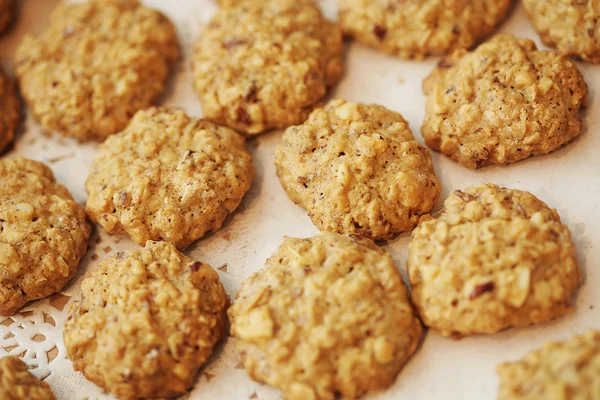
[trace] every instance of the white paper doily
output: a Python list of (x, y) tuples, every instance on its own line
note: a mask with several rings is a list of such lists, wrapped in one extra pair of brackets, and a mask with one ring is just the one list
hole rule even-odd
[[(371, 395), (369, 399), (490, 399), (496, 397), (497, 381), (494, 368), (500, 362), (516, 359), (545, 340), (564, 339), (593, 327), (600, 328), (600, 292), (592, 289), (600, 286), (598, 238), (600, 234), (600, 134), (600, 107), (595, 100), (596, 88), (600, 87), (600, 66), (579, 63), (591, 90), (591, 103), (586, 118), (587, 127), (582, 137), (566, 147), (548, 156), (534, 158), (505, 167), (490, 167), (474, 172), (454, 163), (439, 154), (433, 154), (437, 174), (443, 185), (442, 200), (453, 190), (489, 182), (530, 191), (559, 211), (563, 221), (571, 227), (586, 281), (578, 296), (576, 312), (557, 321), (534, 328), (513, 330), (490, 336), (483, 336), (454, 341), (429, 332), (422, 346), (389, 390)], [(281, 132), (272, 132), (248, 141), (258, 174), (250, 192), (221, 230), (191, 246), (187, 255), (207, 262), (217, 269), (229, 295), (233, 298), (241, 282), (264, 265), (264, 261), (276, 250), (284, 236), (306, 237), (318, 233), (306, 213), (289, 201), (278, 181), (273, 163), (273, 152), (281, 137)], [(13, 317), (0, 319), (0, 357), (6, 354), (19, 355), (28, 363), (33, 373), (48, 382), (59, 399), (112, 399), (74, 370), (66, 357), (61, 335), (68, 304), (77, 292), (81, 279), (103, 259), (119, 251), (137, 247), (127, 238), (108, 235), (98, 227), (93, 234), (89, 250), (75, 279), (59, 294), (29, 305)], [(333, 91), (333, 96), (368, 103), (379, 103), (403, 114), (420, 141), (419, 127), (423, 118), (425, 98), (421, 91), (421, 82), (438, 60), (411, 62), (388, 57), (354, 43), (347, 47), (345, 80)], [(82, 205), (86, 198), (84, 183), (95, 148), (94, 144), (81, 144), (53, 135), (44, 135), (37, 123), (28, 118), (14, 148), (7, 156), (21, 155), (46, 162)], [(192, 90), (189, 57), (192, 43), (217, 7), (209, 0), (145, 0), (146, 4), (162, 10), (177, 24), (184, 55), (162, 104), (184, 108), (190, 115), (201, 116), (201, 107)], [(192, 399), (280, 399), (279, 391), (251, 381), (241, 366), (232, 339), (228, 338), (217, 349), (211, 362), (200, 372), (196, 386), (187, 397)], [(21, 0), (22, 10), (19, 21), (10, 34), (0, 39), (0, 59), (6, 70), (11, 71), (11, 57), (23, 33), (39, 31), (45, 27), (49, 13), (58, 0)], [(540, 41), (518, 5), (501, 30)], [(409, 235), (405, 234), (385, 245), (404, 274)], [(329, 18), (335, 17), (335, 0), (320, 1)]]

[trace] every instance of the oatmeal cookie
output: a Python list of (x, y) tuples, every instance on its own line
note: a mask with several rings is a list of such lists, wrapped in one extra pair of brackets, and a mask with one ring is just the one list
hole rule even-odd
[(401, 369), (415, 351), (420, 340), (422, 329), (407, 298), (407, 290), (390, 256), (368, 239), (359, 239), (337, 234), (325, 233), (308, 239), (285, 238), (280, 248), (266, 263), (266, 267), (245, 281), (238, 292), (235, 303), (228, 312), (231, 324), (231, 333), (235, 338), (245, 368), (253, 379), (281, 389), (288, 400), (332, 400), (339, 397), (356, 398), (369, 391), (380, 390), (392, 384)]
[(492, 164), (505, 164), (515, 162), (531, 156), (548, 154), (574, 139), (581, 132), (583, 125), (581, 117), (582, 109), (587, 106), (588, 88), (581, 74), (575, 65), (565, 57), (549, 51), (538, 51), (534, 43), (527, 39), (520, 39), (510, 35), (499, 35), (469, 53), (460, 50), (441, 62), (424, 83), (424, 91), (428, 94), (425, 119), (422, 128), (422, 134), (427, 145), (472, 169)]
[(217, 273), (207, 264), (189, 259), (169, 243), (148, 241), (144, 248), (124, 254), (120, 253), (104, 261), (82, 282), (80, 298), (70, 308), (63, 335), (68, 357), (73, 363), (75, 370), (80, 371), (91, 381), (122, 399), (155, 398), (170, 398), (184, 394), (193, 383), (199, 369), (213, 352), (213, 347), (225, 335), (227, 307), (229, 300)]
[(0, 71), (0, 153), (2, 153), (13, 140), (21, 121), (21, 106), (16, 87), (15, 82)]
[(223, 7), (209, 23), (195, 49), (193, 63), (195, 89), (202, 102), (204, 114), (207, 118), (226, 125), (246, 134), (256, 134), (272, 128), (281, 128), (302, 122), (326, 93), (327, 88), (338, 82), (342, 74), (342, 36), (339, 28), (324, 18), (319, 9), (312, 1), (282, 0), (247, 0), (235, 7)]
[(0, 35), (6, 32), (13, 22), (16, 14), (16, 9), (15, 0), (0, 0)]
[(562, 54), (579, 57), (585, 61), (600, 64), (600, 0), (523, 0), (523, 4), (526, 11), (544, 43), (549, 46), (554, 47)]
[(409, 248), (408, 272), (412, 287), (412, 298), (424, 323), (444, 335), (458, 337), (473, 334), (494, 333), (510, 327), (519, 327), (540, 323), (572, 311), (571, 301), (581, 282), (581, 275), (569, 229), (562, 223), (557, 212), (529, 193), (490, 184), (452, 193), (445, 203), (439, 218), (423, 217), (414, 231)]
[(0, 359), (0, 399), (5, 400), (56, 400), (48, 384), (39, 380), (28, 371), (28, 367), (22, 360), (17, 357), (11, 356), (6, 356)]
[(249, 188), (254, 177), (254, 171), (251, 154), (247, 151), (243, 137), (232, 130), (203, 120), (189, 117), (181, 110), (161, 108), (150, 108), (138, 112), (124, 131), (110, 137), (100, 146), (100, 151), (92, 163), (86, 186), (89, 196), (86, 206), (86, 210), (91, 219), (110, 233), (127, 234), (141, 246), (148, 240), (162, 240), (170, 242), (181, 250), (210, 231), (218, 230), (228, 215), (236, 209)]
[(312, 220), (320, 230), (354, 234), (375, 239), (388, 239), (401, 232), (412, 229), (417, 223), (420, 216), (430, 211), (439, 197), (441, 185), (435, 176), (429, 151), (415, 140), (407, 123), (400, 114), (377, 105), (366, 105), (334, 99), (324, 107), (314, 111), (303, 125), (288, 128), (284, 135), (282, 144), (277, 148), (275, 160), (278, 176), (290, 199), (307, 210)]
[(360, 42), (390, 54), (409, 59), (421, 59), (429, 55), (447, 54), (456, 49), (471, 47), (481, 39), (491, 34), (500, 23), (508, 14), (512, 1), (507, 0), (372, 0), (338, 0), (340, 24), (345, 34), (354, 37)]
[(51, 170), (41, 163), (23, 158), (2, 158), (0, 162), (0, 268), (0, 315), (12, 315), (27, 302), (45, 297), (61, 290), (64, 286), (75, 274), (81, 257), (85, 254), (91, 229), (86, 219), (84, 210), (73, 198), (65, 187), (57, 183)]
[(143, 6), (136, 0), (93, 0), (80, 4), (61, 3), (52, 14), (49, 28), (37, 37), (27, 36), (22, 40), (15, 57), (16, 70), (22, 93), (33, 115), (49, 130), (56, 130), (67, 136), (83, 140), (95, 139), (100, 140), (125, 128), (129, 120), (137, 110), (148, 107), (163, 91), (170, 67), (178, 56), (179, 51), (175, 28), (165, 16), (157, 11)]
[(540, 350), (531, 351), (520, 361), (500, 365), (497, 370), (501, 380), (498, 400), (537, 400), (541, 399), (564, 400), (600, 400), (600, 331), (590, 331), (584, 335), (578, 336), (564, 342), (551, 342), (544, 344)]

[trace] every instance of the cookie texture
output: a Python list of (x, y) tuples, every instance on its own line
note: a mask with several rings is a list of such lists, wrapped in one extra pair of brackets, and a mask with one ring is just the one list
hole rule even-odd
[(496, 27), (508, 14), (512, 1), (507, 0), (372, 0), (338, 0), (339, 20), (344, 33), (355, 38), (360, 42), (384, 52), (404, 58), (421, 59), (429, 55), (439, 55), (449, 53), (456, 49), (469, 48), (494, 31)]
[(15, 82), (1, 71), (0, 72), (0, 153), (2, 153), (13, 140), (21, 121), (21, 106), (17, 91)]
[(256, 134), (272, 128), (282, 128), (304, 121), (312, 109), (326, 94), (327, 88), (338, 82), (342, 74), (342, 31), (333, 23), (325, 19), (315, 2), (304, 0), (246, 0), (233, 7), (222, 8), (208, 24), (195, 48), (193, 59), (194, 87), (202, 103), (205, 117), (247, 134)]
[(170, 67), (178, 57), (178, 45), (175, 28), (165, 16), (157, 11), (143, 6), (136, 0), (93, 0), (80, 4), (61, 3), (52, 14), (50, 26), (38, 37), (26, 36), (22, 41), (15, 55), (15, 65), (22, 93), (31, 111), (46, 129), (58, 131), (65, 135), (81, 140), (95, 139), (100, 140), (125, 128), (128, 122), (135, 112), (152, 104), (163, 91)]
[(414, 352), (420, 340), (422, 329), (407, 299), (407, 290), (390, 256), (368, 239), (361, 239), (335, 234), (325, 233), (308, 239), (285, 238), (279, 250), (266, 262), (266, 267), (242, 283), (234, 304), (228, 312), (233, 335), (245, 368), (252, 378), (280, 389), (287, 400), (332, 400), (336, 398), (356, 398), (369, 391), (382, 389), (392, 384), (400, 370)]
[(11, 356), (6, 356), (0, 359), (0, 399), (5, 400), (56, 400), (48, 384), (39, 380), (29, 372), (26, 364), (17, 357)]
[(590, 331), (584, 335), (578, 336), (564, 342), (551, 342), (544, 344), (540, 350), (531, 351), (520, 361), (500, 365), (497, 369), (501, 381), (498, 400), (534, 400), (541, 399), (564, 400), (593, 400), (600, 399), (600, 331)]
[(100, 146), (100, 151), (92, 163), (86, 185), (89, 196), (86, 205), (86, 210), (91, 219), (110, 233), (127, 234), (141, 246), (148, 240), (162, 240), (170, 242), (181, 250), (210, 231), (218, 230), (228, 215), (236, 209), (249, 188), (254, 177), (254, 170), (251, 156), (242, 137), (232, 130), (204, 120), (188, 117), (182, 110), (161, 108), (150, 108), (138, 112), (124, 131), (110, 137)]
[(528, 0), (523, 0), (523, 5), (529, 18), (545, 44), (555, 48), (561, 53), (566, 55), (575, 56), (588, 62), (600, 63), (600, 26), (599, 22), (600, 12), (600, 0), (548, 0), (544, 1)]
[(23, 158), (2, 158), (0, 164), (0, 233), (0, 315), (12, 315), (27, 302), (45, 297), (59, 291), (75, 275), (80, 260), (86, 251), (91, 228), (87, 222), (84, 210), (73, 198), (65, 187), (57, 183), (50, 169), (42, 163)]
[(149, 241), (144, 248), (124, 254), (120, 253), (100, 263), (82, 283), (80, 298), (70, 308), (63, 335), (68, 357), (73, 363), (75, 370), (80, 371), (91, 381), (122, 399), (155, 398), (170, 398), (184, 394), (193, 383), (199, 369), (212, 354), (214, 345), (225, 335), (226, 311), (229, 300), (216, 272), (207, 264), (189, 259), (169, 243)]
[(400, 114), (377, 105), (367, 105), (339, 100), (333, 100), (324, 107), (314, 111), (303, 125), (288, 128), (284, 135), (282, 144), (277, 148), (275, 160), (278, 176), (290, 199), (307, 210), (313, 222), (320, 230), (352, 234), (375, 239), (388, 239), (401, 232), (412, 229), (417, 223), (420, 216), (430, 211), (439, 197), (441, 186), (434, 173), (429, 151), (415, 140), (407, 123)]
[(562, 223), (557, 212), (529, 193), (489, 185), (453, 192), (445, 202), (441, 215), (436, 219), (429, 216), (423, 217), (415, 230), (409, 248), (408, 272), (412, 288), (412, 299), (418, 310), (424, 324), (447, 336), (460, 337), (465, 335), (494, 333), (510, 327), (520, 327), (544, 322), (572, 311), (571, 301), (582, 279), (569, 229)]
[(0, 0), (0, 34), (5, 33), (10, 27), (14, 20), (16, 11), (15, 6), (15, 0)]
[(421, 132), (427, 145), (472, 169), (492, 164), (508, 164), (531, 156), (548, 154), (569, 142), (579, 135), (583, 126), (581, 112), (587, 106), (588, 88), (576, 66), (565, 57), (549, 51), (538, 51), (532, 41), (508, 35), (499, 35), (469, 53), (461, 49), (441, 62), (423, 84), (427, 96), (426, 113)]

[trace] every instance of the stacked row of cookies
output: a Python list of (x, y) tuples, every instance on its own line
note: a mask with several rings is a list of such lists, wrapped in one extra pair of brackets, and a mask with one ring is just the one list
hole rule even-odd
[[(45, 127), (82, 140), (104, 139), (87, 179), (87, 215), (109, 232), (127, 234), (145, 248), (105, 260), (83, 281), (81, 298), (73, 305), (63, 333), (70, 360), (87, 378), (122, 398), (173, 396), (187, 391), (218, 340), (224, 336), (229, 300), (214, 269), (189, 259), (178, 251), (219, 226), (238, 206), (254, 177), (251, 157), (238, 133), (253, 134), (290, 125), (276, 154), (277, 173), (290, 198), (306, 209), (316, 226), (327, 233), (308, 239), (287, 239), (263, 269), (245, 282), (228, 312), (231, 330), (250, 376), (279, 388), (291, 399), (354, 397), (389, 386), (421, 341), (421, 322), (447, 336), (457, 337), (543, 322), (567, 313), (581, 279), (570, 234), (555, 212), (531, 194), (490, 185), (452, 193), (438, 219), (426, 216), (437, 202), (441, 190), (428, 151), (417, 142), (402, 116), (383, 107), (335, 100), (320, 108), (317, 104), (342, 74), (340, 27), (325, 20), (311, 0), (241, 0), (220, 10), (207, 27), (194, 53), (194, 83), (210, 122), (189, 117), (179, 110), (146, 107), (159, 95), (178, 51), (175, 30), (164, 16), (133, 1), (94, 1), (81, 5), (61, 5), (53, 15), (51, 27), (38, 38), (26, 37), (16, 55), (20, 87), (30, 109)], [(398, 21), (379, 23), (370, 2), (340, 1), (340, 21), (345, 30), (370, 44), (402, 56), (416, 57), (459, 49), (442, 62), (423, 86), (429, 94), (423, 132), (427, 144), (472, 168), (494, 163), (506, 163), (555, 150), (578, 135), (581, 129), (580, 109), (585, 106), (588, 88), (574, 65), (557, 53), (537, 51), (531, 41), (500, 35), (468, 54), (464, 49), (491, 32), (508, 10), (509, 2), (460, 2), (437, 17), (440, 31), (423, 43), (401, 33), (410, 12), (428, 19), (428, 5), (387, 9)], [(2, 280), (2, 314), (10, 315), (26, 303), (58, 291), (73, 277), (91, 232), (84, 212), (43, 164), (24, 159), (1, 160), (2, 173), (0, 255), (11, 274)], [(412, 302), (391, 257), (369, 239), (388, 239), (417, 225), (410, 247), (408, 267)], [(544, 378), (525, 388), (511, 385), (515, 368), (535, 369), (547, 362), (538, 360), (524, 366), (502, 367), (504, 398), (519, 398), (521, 391), (546, 390)], [(598, 352), (597, 334), (576, 339)]]

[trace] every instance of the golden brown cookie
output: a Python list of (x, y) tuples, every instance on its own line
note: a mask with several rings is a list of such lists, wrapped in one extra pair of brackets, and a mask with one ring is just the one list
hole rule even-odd
[(508, 13), (512, 0), (343, 0), (338, 0), (340, 24), (345, 34), (352, 36), (364, 44), (403, 58), (421, 59), (429, 55), (447, 54), (456, 49), (471, 47), (483, 38), (491, 34)]
[(441, 185), (435, 176), (429, 151), (415, 140), (407, 123), (400, 114), (377, 105), (366, 105), (334, 99), (323, 108), (316, 109), (303, 125), (288, 128), (284, 135), (282, 144), (277, 148), (275, 160), (278, 176), (290, 199), (307, 210), (313, 222), (320, 230), (352, 234), (375, 239), (388, 239), (403, 231), (411, 230), (417, 223), (420, 216), (430, 211), (439, 197)]
[(17, 357), (11, 356), (6, 356), (0, 359), (0, 399), (5, 400), (56, 400), (48, 384), (39, 380), (28, 371), (28, 367), (22, 360)]
[(225, 335), (227, 307), (229, 300), (217, 273), (207, 264), (189, 259), (169, 243), (149, 241), (144, 248), (124, 254), (120, 253), (104, 261), (82, 282), (80, 299), (71, 306), (63, 335), (68, 356), (77, 371), (81, 371), (88, 379), (122, 399), (155, 398), (170, 398), (184, 394), (196, 379), (197, 372), (213, 352), (213, 346)]
[(472, 169), (492, 164), (509, 164), (532, 156), (547, 154), (561, 147), (578, 136), (582, 129), (581, 110), (587, 106), (588, 88), (581, 74), (573, 63), (555, 52), (538, 51), (534, 43), (527, 39), (520, 39), (510, 35), (498, 35), (472, 52), (458, 51), (448, 58), (443, 60), (424, 83), (424, 88), (427, 95), (426, 113), (421, 132), (427, 145)]
[(86, 210), (91, 219), (110, 233), (127, 234), (141, 246), (148, 240), (162, 240), (170, 242), (181, 250), (210, 231), (218, 230), (228, 215), (236, 209), (250, 186), (254, 176), (254, 171), (251, 154), (247, 151), (244, 139), (232, 130), (201, 119), (189, 118), (182, 110), (161, 108), (150, 108), (138, 112), (124, 131), (110, 137), (100, 146), (100, 151), (92, 163), (86, 185), (89, 196), (86, 205)]
[(530, 19), (546, 45), (556, 48), (560, 53), (580, 58), (587, 62), (600, 63), (600, 0), (523, 0), (523, 5)]
[(80, 260), (87, 250), (87, 244), (91, 229), (87, 222), (84, 210), (73, 198), (65, 187), (57, 183), (51, 170), (42, 163), (23, 158), (2, 158), (0, 162), (0, 268), (0, 315), (12, 315), (27, 302), (45, 297), (59, 291), (75, 275)]
[(14, 80), (8, 77), (0, 70), (0, 153), (2, 153), (13, 140), (21, 121), (21, 106)]
[(16, 70), (22, 93), (33, 115), (49, 130), (56, 130), (67, 136), (83, 140), (95, 139), (100, 140), (125, 128), (128, 122), (135, 112), (152, 104), (163, 91), (170, 67), (178, 56), (178, 45), (175, 28), (165, 16), (157, 11), (143, 6), (136, 0), (93, 0), (80, 4), (61, 3), (52, 14), (50, 26), (39, 37), (26, 36), (22, 41), (15, 55)]
[(252, 378), (282, 390), (287, 400), (332, 400), (336, 398), (356, 398), (367, 392), (383, 389), (392, 384), (399, 372), (414, 352), (421, 338), (422, 329), (407, 298), (407, 290), (390, 256), (370, 240), (327, 233), (307, 239), (285, 238), (280, 248), (266, 263), (266, 267), (245, 281), (238, 292), (235, 303), (228, 311), (233, 336), (245, 368)]
[(419, 312), (424, 324), (446, 336), (460, 337), (465, 335), (494, 333), (512, 327), (520, 327), (544, 322), (572, 311), (571, 301), (582, 280), (569, 228), (561, 223), (558, 213), (530, 193), (489, 185), (453, 192), (445, 202), (441, 215), (437, 219), (429, 216), (423, 217), (415, 230), (409, 248), (408, 272), (412, 287), (412, 299)]
[(584, 335), (578, 336), (564, 342), (548, 342), (539, 350), (531, 351), (520, 361), (500, 365), (497, 369), (501, 381), (498, 400), (595, 400), (600, 399), (600, 331), (590, 331)]
[(319, 9), (312, 1), (282, 0), (248, 0), (234, 7), (227, 7), (220, 9), (207, 26), (195, 48), (193, 59), (194, 85), (203, 105), (204, 114), (207, 118), (248, 134), (256, 134), (272, 128), (281, 128), (302, 122), (326, 93), (327, 88), (338, 82), (342, 74), (342, 36), (339, 28), (324, 18)]
[(13, 22), (15, 17), (16, 11), (16, 7), (15, 0), (0, 0), (0, 35), (6, 32)]

